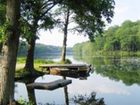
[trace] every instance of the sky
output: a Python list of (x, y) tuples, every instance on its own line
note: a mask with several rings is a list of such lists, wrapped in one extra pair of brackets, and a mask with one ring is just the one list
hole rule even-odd
[[(105, 27), (108, 27), (116, 25), (121, 25), (125, 20), (129, 20), (134, 21), (140, 20), (140, 0), (115, 0), (115, 9), (114, 11), (115, 13), (113, 18), (111, 24), (109, 24)], [(63, 33), (56, 29), (52, 29), (54, 30), (48, 31), (40, 30), (39, 33), (39, 38), (41, 39), (37, 40), (37, 43), (42, 43), (42, 44), (58, 46), (62, 46), (63, 38)], [(72, 33), (68, 33), (68, 37), (67, 44), (68, 47), (71, 47), (77, 43), (80, 43), (88, 40), (88, 37), (86, 37), (82, 35), (77, 35), (76, 33), (76, 35)]]

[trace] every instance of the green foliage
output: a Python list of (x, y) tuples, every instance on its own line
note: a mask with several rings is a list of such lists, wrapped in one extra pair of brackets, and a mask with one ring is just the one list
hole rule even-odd
[(115, 56), (110, 56), (98, 57), (84, 56), (79, 59), (89, 64), (92, 64), (93, 65), (95, 69), (94, 70), (96, 73), (101, 75), (105, 77), (107, 77), (112, 80), (119, 81), (121, 80), (123, 83), (129, 86), (134, 85), (132, 84), (136, 84), (140, 85), (140, 67), (139, 63), (140, 63), (138, 56), (137, 58), (133, 57), (122, 57), (118, 55), (113, 55)]
[[(25, 71), (24, 67), (26, 59), (25, 57), (18, 57), (17, 60), (16, 73), (16, 77), (20, 77), (28, 74), (30, 72), (26, 71)], [(39, 67), (40, 65), (45, 64), (51, 64), (55, 63), (55, 62), (51, 60), (41, 59), (37, 58), (39, 59), (35, 59), (34, 63), (35, 65), (35, 69), (39, 71), (40, 70), (41, 70)]]
[(18, 63), (25, 63), (26, 58), (24, 57), (18, 57), (17, 60)]
[(116, 35), (120, 40), (121, 46), (121, 50), (126, 51), (137, 51), (139, 50), (140, 38), (140, 33), (139, 35), (138, 31), (139, 33), (140, 23), (138, 20), (137, 22), (125, 21), (119, 29), (117, 30)]
[(47, 29), (45, 30), (53, 28), (54, 21), (51, 15), (48, 11), (53, 7), (55, 6), (54, 2), (50, 0), (51, 1), (41, 0), (22, 0), (21, 3), (21, 29), (22, 37), (26, 39), (28, 40), (26, 41), (30, 41), (33, 38), (37, 39), (38, 38), (37, 31), (41, 29)]
[[(28, 35), (28, 32), (32, 31), (33, 27), (37, 29), (43, 28), (48, 29), (53, 27), (54, 21), (52, 17), (52, 13), (48, 11), (56, 5), (59, 4), (58, 6), (65, 8), (68, 6), (69, 9), (73, 11), (74, 14), (75, 12), (74, 18), (73, 18), (78, 25), (79, 25), (77, 29), (79, 32), (83, 32), (87, 35), (88, 35), (91, 40), (95, 40), (94, 39), (95, 34), (100, 33), (102, 32), (103, 28), (105, 25), (104, 21), (111, 22), (111, 18), (113, 17), (114, 11), (113, 13), (115, 2), (114, 4), (114, 0), (104, 0), (106, 1), (100, 0), (93, 0), (95, 1), (89, 0), (80, 1), (78, 0), (70, 0), (72, 1), (66, 0), (59, 0), (54, 2), (54, 0), (45, 0), (47, 1), (41, 0), (23, 0), (21, 4), (21, 14), (23, 23), (25, 23), (26, 29), (28, 25), (30, 31), (27, 32)], [(30, 23), (33, 22), (33, 24)], [(64, 5), (66, 6), (61, 6)]]
[(53, 61), (49, 60), (39, 59), (35, 59), (35, 64), (50, 64), (55, 63)]
[(79, 105), (105, 105), (104, 99), (103, 98), (99, 99), (96, 99), (96, 94), (97, 93), (93, 92), (88, 96), (89, 95), (83, 95), (85, 96), (81, 95), (75, 96), (72, 98), (72, 100), (76, 105), (78, 104)]
[(0, 26), (0, 42), (2, 42), (4, 33), (5, 33), (3, 27), (4, 26)]
[(67, 59), (65, 61), (61, 61), (57, 63), (64, 64), (71, 64), (72, 63), (71, 60)]
[(0, 26), (1, 26), (5, 23), (6, 17), (5, 18), (6, 11), (6, 7), (5, 2), (6, 1), (2, 0), (0, 2)]
[[(61, 47), (54, 46), (41, 44), (37, 43), (35, 47), (35, 57), (39, 58), (40, 57), (46, 55), (44, 56), (51, 55), (59, 55), (61, 52)], [(20, 41), (18, 52), (18, 55), (21, 56), (26, 56), (27, 52), (28, 45), (27, 44), (25, 41)], [(69, 51), (71, 50), (69, 49), (68, 49)]]
[(83, 32), (90, 37), (88, 38), (93, 41), (96, 35), (100, 35), (97, 33), (102, 33), (103, 31), (103, 29), (105, 25), (104, 20), (105, 20), (110, 23), (111, 21), (112, 16), (113, 18), (114, 11), (113, 13), (115, 2), (114, 4), (114, 0), (81, 0), (83, 1), (77, 0), (71, 0), (69, 4), (69, 7), (73, 9), (74, 13), (76, 14), (74, 18), (75, 22), (80, 26), (76, 29), (80, 32)]
[(27, 102), (21, 98), (22, 99), (18, 100), (18, 105), (36, 105), (32, 102)]
[(6, 5), (4, 0), (1, 0), (0, 3), (0, 42), (2, 42), (5, 34), (5, 28), (6, 30), (5, 26), (6, 20), (5, 14), (6, 16)]
[(71, 60), (67, 59), (65, 60), (65, 64), (71, 64), (72, 63)]
[[(46, 64), (53, 63), (55, 62), (43, 59), (35, 59), (35, 64)], [(25, 57), (18, 57), (17, 59), (17, 63), (22, 64), (24, 64), (26, 59)]]
[(5, 21), (0, 27), (0, 42), (2, 42), (8, 39), (6, 38), (9, 37), (7, 33), (6, 35), (6, 31), (10, 31), (9, 32), (13, 29), (11, 29), (12, 25), (8, 22), (10, 21)]
[[(56, 56), (60, 56), (61, 54), (61, 47), (48, 45), (41, 44), (37, 43), (35, 47), (35, 59), (38, 58), (36, 59), (40, 58), (44, 59), (49, 57), (52, 56), (52, 57)], [(18, 56), (22, 57), (23, 55), (25, 57), (27, 54), (27, 48), (28, 46), (26, 42), (24, 41), (20, 41), (18, 51)], [(72, 48), (68, 47), (70, 48), (67, 48), (67, 54), (72, 54)]]
[(85, 42), (80, 44), (75, 45), (73, 49), (74, 49), (74, 52), (78, 53), (84, 56), (85, 55), (90, 55), (94, 56), (97, 55), (97, 52), (101, 52), (106, 53), (106, 51), (109, 52), (114, 52), (112, 51), (119, 52), (117, 51), (130, 52), (135, 52), (140, 51), (140, 21), (133, 22), (129, 21), (125, 21), (121, 26), (117, 26), (111, 27), (103, 33), (103, 36), (99, 36), (95, 38), (95, 42), (92, 42), (92, 44), (89, 44), (89, 42)]

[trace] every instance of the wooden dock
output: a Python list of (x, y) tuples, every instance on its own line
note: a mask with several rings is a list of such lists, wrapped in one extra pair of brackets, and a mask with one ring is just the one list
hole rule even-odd
[[(91, 65), (81, 64), (46, 64), (48, 65), (44, 65), (38, 66), (41, 68), (44, 73), (48, 74), (59, 75), (65, 77), (80, 78), (78, 79), (82, 78), (82, 79), (87, 77), (89, 76), (89, 72), (92, 70)], [(60, 79), (58, 80), (53, 81), (46, 83), (32, 83), (27, 85), (28, 88), (31, 89), (42, 89), (53, 90), (58, 88), (63, 87), (73, 82), (70, 80)]]
[(81, 64), (48, 64), (39, 66), (42, 70), (42, 71), (46, 71), (46, 72), (52, 69), (59, 69), (61, 71), (70, 71), (74, 70), (77, 71), (75, 70), (80, 71), (89, 71), (87, 70), (91, 69), (91, 65)]
[(60, 80), (52, 81), (54, 82), (44, 83), (39, 83), (35, 82), (37, 83), (32, 83), (27, 85), (28, 89), (40, 89), (53, 90), (58, 88), (63, 87), (67, 85), (72, 83), (72, 80), (58, 79)]
[(89, 72), (90, 72), (92, 68), (91, 69), (91, 65), (81, 64), (48, 64), (50, 65), (46, 64), (48, 65), (43, 65), (39, 66), (42, 70), (44, 72), (48, 74), (59, 75), (71, 77), (77, 78), (81, 77), (85, 77), (89, 76)]

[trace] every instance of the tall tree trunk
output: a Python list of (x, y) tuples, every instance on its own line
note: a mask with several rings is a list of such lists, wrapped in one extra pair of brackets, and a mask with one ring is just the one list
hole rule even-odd
[(33, 36), (31, 36), (27, 39), (28, 41), (28, 45), (27, 56), (24, 69), (30, 73), (32, 75), (36, 74), (35, 73), (34, 64), (34, 54), (35, 48), (36, 36), (38, 25), (38, 21), (39, 21), (37, 17), (36, 16), (35, 14), (33, 21), (34, 20), (31, 28), (32, 32), (31, 31), (32, 35)]
[(67, 31), (65, 35), (64, 33), (63, 45), (62, 50), (62, 56), (61, 61), (64, 62), (65, 62), (66, 58), (66, 52), (67, 40)]
[(14, 97), (14, 80), (15, 70), (16, 62), (17, 52), (19, 40), (19, 27), (20, 9), (20, 0), (7, 0), (6, 15), (6, 20), (8, 24), (7, 23), (7, 28), (4, 38), (5, 36), (5, 41), (3, 43), (3, 52), (0, 67), (0, 105), (7, 105), (7, 103), (13, 101)]
[(69, 20), (70, 12), (69, 7), (66, 14), (66, 17), (64, 27), (64, 31), (63, 29), (64, 33), (63, 45), (62, 50), (62, 56), (61, 61), (64, 62), (65, 62), (66, 58), (66, 52), (67, 42), (67, 38), (68, 28)]
[(35, 43), (36, 40), (33, 36), (28, 42), (28, 48), (26, 61), (25, 66), (25, 70), (29, 71), (32, 75), (34, 72), (34, 57)]

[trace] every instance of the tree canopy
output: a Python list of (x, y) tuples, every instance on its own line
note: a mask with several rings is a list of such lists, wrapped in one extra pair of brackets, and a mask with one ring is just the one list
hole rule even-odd
[(88, 36), (90, 40), (94, 40), (94, 37), (99, 34), (97, 33), (102, 33), (105, 25), (105, 21), (109, 22), (110, 24), (111, 20), (112, 16), (113, 18), (114, 11), (113, 13), (115, 3), (114, 0), (65, 0), (68, 1), (69, 6), (68, 4), (68, 6), (72, 9), (75, 14), (74, 19), (77, 24), (77, 28), (75, 29), (79, 32), (83, 32), (85, 34), (83, 35), (88, 35)]
[[(83, 55), (85, 50), (86, 50), (88, 54), (94, 55), (93, 54), (95, 53), (93, 52), (100, 51), (124, 51), (133, 52), (140, 51), (140, 22), (139, 20), (135, 22), (129, 21), (128, 20), (126, 21), (120, 26), (115, 26), (111, 27), (103, 33), (103, 37), (101, 36), (99, 36), (95, 38), (95, 42), (89, 42), (78, 44), (74, 46), (74, 50), (77, 52), (83, 52)], [(89, 43), (91, 43), (90, 45), (89, 47)], [(80, 49), (79, 51), (77, 50)]]

